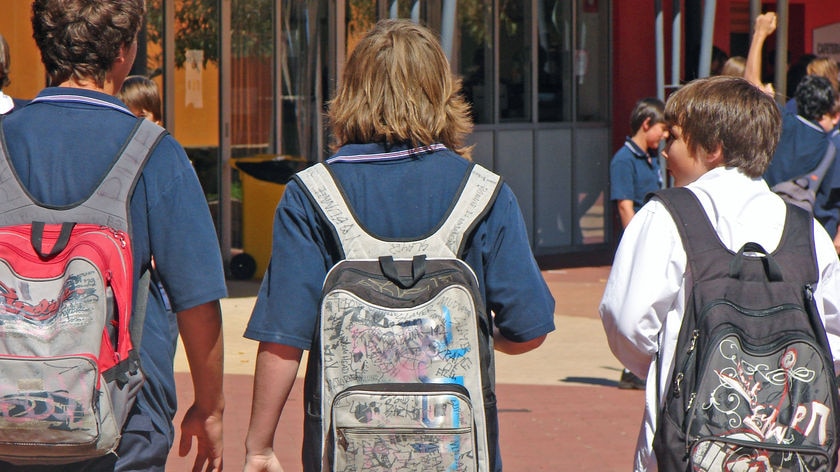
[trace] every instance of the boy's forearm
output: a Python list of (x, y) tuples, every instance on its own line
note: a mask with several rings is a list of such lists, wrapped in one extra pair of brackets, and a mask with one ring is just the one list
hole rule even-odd
[(224, 355), (222, 322), (220, 305), (218, 301), (214, 301), (177, 313), (179, 329), (189, 364), (195, 393), (195, 402), (198, 407), (208, 412), (222, 411), (224, 407), (223, 380), (223, 361)]

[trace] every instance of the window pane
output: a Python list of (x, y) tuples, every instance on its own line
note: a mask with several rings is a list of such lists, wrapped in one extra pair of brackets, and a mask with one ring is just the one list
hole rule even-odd
[(571, 97), (572, 87), (569, 81), (572, 76), (571, 65), (571, 3), (561, 0), (539, 0), (538, 41), (538, 118), (540, 122), (571, 121)]
[(358, 42), (375, 24), (377, 20), (376, 0), (348, 0), (347, 4), (346, 19), (346, 57), (349, 57)]
[(232, 157), (237, 157), (270, 152), (272, 139), (274, 99), (274, 90), (273, 57), (274, 53), (273, 16), (273, 0), (234, 0), (231, 5), (231, 44), (232, 60), (231, 135)]
[(418, 23), (420, 15), (421, 0), (390, 0), (389, 5), (389, 18), (395, 18), (410, 19)]
[(457, 5), (458, 27), (459, 40), (457, 72), (463, 79), (463, 88), (466, 99), (471, 103), (473, 118), (477, 124), (488, 124), (494, 122), (493, 105), (494, 101), (493, 82), (493, 14), (492, 3), (475, 0), (459, 0)]
[(577, 83), (577, 121), (607, 121), (607, 99), (608, 95), (607, 80), (609, 51), (608, 50), (609, 26), (607, 22), (606, 2), (597, 2), (578, 0), (577, 47), (574, 58), (574, 70)]
[(531, 113), (531, 35), (530, 0), (512, 0), (504, 4), (499, 16), (499, 100), (500, 112), (502, 121), (530, 121)]

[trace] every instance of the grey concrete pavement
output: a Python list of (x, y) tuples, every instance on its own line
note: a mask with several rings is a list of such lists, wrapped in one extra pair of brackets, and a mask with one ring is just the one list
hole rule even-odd
[[(496, 360), (501, 429), (501, 444), (506, 471), (552, 470), (626, 471), (631, 469), (632, 455), (643, 409), (643, 392), (616, 389), (621, 367), (609, 351), (597, 312), (597, 308), (610, 267), (589, 267), (542, 272), (556, 300), (555, 321), (557, 329), (538, 350), (519, 356), (497, 355)], [(240, 470), (244, 459), (244, 440), (250, 409), (256, 343), (241, 337), (256, 296), (258, 281), (230, 282), (230, 297), (222, 301), (225, 330), (226, 365), (225, 464), (227, 470)], [(300, 471), (299, 456), (302, 432), (302, 382), (298, 381), (295, 386), (276, 433), (275, 448), (287, 472)], [(180, 406), (176, 427), (193, 394), (184, 353), (180, 349), (175, 362)], [(177, 439), (166, 470), (175, 471), (190, 470), (194, 454), (178, 458)]]

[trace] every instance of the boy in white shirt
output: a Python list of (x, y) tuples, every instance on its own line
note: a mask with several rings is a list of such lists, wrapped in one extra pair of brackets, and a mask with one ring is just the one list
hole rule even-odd
[[(769, 189), (762, 177), (774, 153), (779, 138), (781, 118), (778, 106), (770, 97), (741, 78), (718, 76), (691, 82), (674, 93), (666, 102), (665, 117), (671, 131), (663, 154), (676, 186), (685, 186), (697, 196), (721, 242), (732, 251), (737, 251), (747, 242), (756, 242), (771, 252), (779, 245), (786, 216), (785, 203)], [(659, 411), (671, 378), (676, 344), (692, 280), (687, 270), (686, 254), (674, 220), (661, 201), (655, 198), (644, 206), (629, 224), (619, 245), (599, 310), (611, 350), (626, 367), (646, 379), (646, 408), (634, 462), (634, 471), (656, 471), (657, 467), (652, 445)], [(814, 235), (819, 277), (815, 292), (816, 305), (824, 323), (835, 362), (835, 372), (840, 371), (837, 359), (840, 354), (840, 267), (832, 242), (820, 224), (814, 222)], [(661, 378), (660, 389), (657, 393), (657, 370)]]

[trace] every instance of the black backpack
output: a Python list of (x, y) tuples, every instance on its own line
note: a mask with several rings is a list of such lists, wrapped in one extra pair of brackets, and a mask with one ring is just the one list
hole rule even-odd
[(696, 196), (688, 189), (678, 188), (656, 192), (671, 214), (679, 230), (686, 252), (688, 269), (693, 281), (677, 343), (673, 373), (659, 417), (653, 445), (660, 471), (782, 470), (787, 471), (833, 471), (837, 462), (838, 394), (829, 344), (812, 295), (818, 276), (813, 237), (813, 219), (807, 212), (788, 203), (784, 230), (778, 249), (770, 254), (757, 243), (747, 243), (735, 254), (721, 243)]

